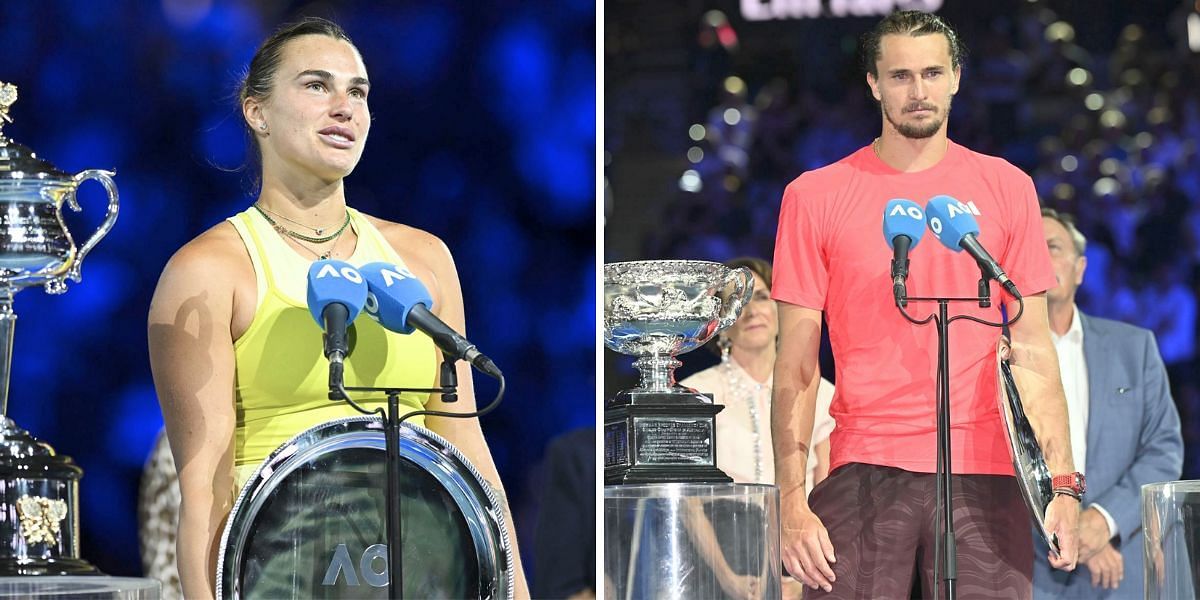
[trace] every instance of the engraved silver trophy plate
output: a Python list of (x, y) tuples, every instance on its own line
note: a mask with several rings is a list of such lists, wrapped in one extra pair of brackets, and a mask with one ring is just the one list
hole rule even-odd
[[(7, 415), (11, 359), (16, 315), (13, 311), (13, 295), (25, 287), (40, 285), (53, 294), (66, 292), (66, 280), (81, 281), (81, 261), (114, 225), (118, 210), (117, 190), (108, 171), (87, 170), (71, 176), (38, 157), (29, 148), (5, 137), (2, 126), (12, 121), (7, 112), (19, 97), (15, 85), (0, 82), (0, 487), (5, 518), (0, 519), (0, 576), (88, 574), (98, 571), (79, 557), (78, 484), (83, 472), (69, 457), (57, 455), (51, 446), (18, 427)], [(109, 197), (106, 218), (81, 247), (76, 247), (74, 239), (62, 220), (61, 209), (64, 203), (75, 211), (80, 211), (75, 192), (82, 182), (93, 179), (102, 183)]]
[(997, 347), (998, 380), (1000, 385), (999, 404), (1015, 475), (1031, 517), (1035, 530), (1057, 556), (1059, 550), (1056, 537), (1045, 528), (1045, 511), (1053, 497), (1051, 476), (1045, 461), (1041, 447), (1025, 414), (1019, 392), (1007, 358), (1009, 354), (1009, 341), (1002, 336)]
[(673, 371), (681, 364), (675, 357), (699, 347), (736, 321), (753, 290), (753, 276), (747, 268), (731, 269), (718, 263), (703, 261), (643, 261), (605, 264), (603, 337), (605, 345), (613, 351), (637, 357), (634, 365), (640, 372), (640, 386), (622, 391), (607, 401), (605, 409), (605, 483), (693, 482), (718, 483), (731, 481), (715, 464), (715, 415), (724, 407), (713, 404), (711, 396), (677, 385)]
[[(379, 418), (362, 416), (335, 420), (307, 429), (279, 447), (260, 465), (239, 493), (222, 537), (216, 582), (217, 598), (387, 598), (389, 580), (384, 508), (385, 444), (383, 425)], [(402, 486), (403, 598), (463, 598), (512, 599), (514, 591), (513, 559), (500, 503), (492, 490), (466, 458), (446, 440), (422, 428), (406, 423), (401, 430), (399, 451), (404, 482)]]

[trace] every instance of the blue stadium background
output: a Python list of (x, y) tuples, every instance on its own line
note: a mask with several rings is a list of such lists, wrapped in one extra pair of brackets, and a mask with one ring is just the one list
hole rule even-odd
[[(1095, 1), (1051, 0), (816, 0), (811, 2), (706, 0), (684, 3), (607, 0), (604, 13), (604, 66), (605, 262), (663, 257), (726, 260), (743, 254), (772, 258), (780, 201), (785, 185), (802, 172), (832, 163), (869, 143), (880, 131), (880, 114), (856, 62), (859, 37), (892, 8), (932, 8), (956, 27), (968, 51), (949, 124), (950, 138), (974, 150), (1004, 158), (1031, 175), (1043, 205), (1074, 214), (1087, 243), (1088, 268), (1076, 300), (1082, 311), (1152, 329), (1167, 369), (1185, 443), (1183, 479), (1200, 478), (1200, 141), (1200, 3), (1196, 0)], [(637, 384), (630, 359), (605, 351), (605, 395)], [(680, 379), (717, 362), (714, 354), (696, 351), (683, 356)], [(822, 357), (822, 374), (836, 379), (827, 342)], [(787, 6), (806, 16), (760, 19)]]
[[(246, 161), (247, 146), (234, 100), (237, 83), (256, 47), (278, 24), (309, 14), (339, 21), (360, 48), (372, 81), (372, 136), (362, 161), (347, 183), (348, 202), (363, 211), (431, 231), (446, 241), (456, 258), (464, 289), (470, 337), (504, 369), (510, 385), (504, 405), (482, 422), (513, 506), (528, 571), (543, 449), (549, 437), (594, 422), (595, 8), (592, 0), (453, 2), (236, 2), (225, 0), (8, 1), (0, 3), (0, 80), (17, 84), (21, 92), (4, 132), (70, 173), (89, 168), (115, 169), (122, 210), (115, 228), (82, 265), (84, 280), (59, 297), (30, 288), (15, 297), (18, 316), (9, 414), (17, 423), (72, 458), (86, 470), (81, 487), (82, 555), (110, 575), (140, 574), (136, 534), (136, 489), (144, 461), (162, 421), (148, 366), (144, 317), (158, 274), (173, 251), (200, 232), (249, 205), (249, 178), (237, 168)], [(79, 244), (95, 226), (104, 205), (101, 186), (89, 182), (79, 192), (84, 213), (65, 217)], [(494, 388), (481, 381), (481, 405)]]

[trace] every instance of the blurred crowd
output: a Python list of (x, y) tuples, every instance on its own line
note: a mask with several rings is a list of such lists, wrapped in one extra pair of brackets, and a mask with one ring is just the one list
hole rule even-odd
[[(963, 84), (951, 111), (950, 138), (975, 150), (1004, 157), (1033, 176), (1042, 205), (1075, 214), (1087, 239), (1088, 270), (1077, 301), (1084, 312), (1140, 325), (1155, 332), (1183, 420), (1186, 445), (1185, 478), (1200, 476), (1200, 381), (1195, 340), (1198, 332), (1196, 297), (1200, 283), (1200, 40), (1188, 40), (1188, 18), (1200, 25), (1197, 2), (1179, 2), (1163, 23), (1126, 25), (1098, 51), (1077, 41), (1076, 24), (1055, 12), (1048, 1), (1021, 1), (1014, 12), (975, 19), (948, 17), (961, 32), (970, 52), (963, 68)], [(879, 112), (858, 72), (844, 76), (835, 94), (812, 84), (811, 66), (794, 69), (751, 69), (738, 55), (745, 42), (724, 12), (704, 13), (689, 59), (691, 77), (689, 122), (664, 132), (663, 148), (680, 147), (685, 156), (668, 206), (641, 242), (644, 257), (726, 259), (739, 255), (772, 256), (780, 197), (787, 183), (804, 171), (827, 165), (866, 145), (879, 131)], [(625, 142), (618, 134), (610, 150)]]

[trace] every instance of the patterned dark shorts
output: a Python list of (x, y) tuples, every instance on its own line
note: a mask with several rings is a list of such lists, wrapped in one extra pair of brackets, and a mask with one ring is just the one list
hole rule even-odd
[[(906, 599), (914, 589), (919, 589), (919, 597), (932, 597), (937, 524), (935, 474), (909, 472), (898, 468), (854, 463), (840, 467), (814, 489), (809, 498), (811, 508), (824, 521), (838, 561), (832, 565), (836, 578), (831, 591), (805, 589), (805, 598)], [(957, 556), (956, 594), (961, 598), (1031, 598), (1031, 578), (1033, 561), (1030, 518), (1022, 500), (1016, 479), (1010, 476), (980, 475), (957, 475), (952, 478), (952, 497)], [(914, 587), (914, 577), (919, 576), (919, 588)]]

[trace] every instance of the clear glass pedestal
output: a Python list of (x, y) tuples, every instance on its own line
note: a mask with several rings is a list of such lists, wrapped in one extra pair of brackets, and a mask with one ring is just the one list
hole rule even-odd
[(1142, 504), (1144, 543), (1145, 598), (1149, 600), (1193, 600), (1200, 596), (1200, 480), (1189, 480), (1142, 485)]
[(672, 483), (661, 484), (605, 486), (604, 495), (604, 585), (607, 597), (615, 600), (644, 599), (750, 598), (774, 600), (781, 598), (781, 574), (778, 488), (769, 485)]

